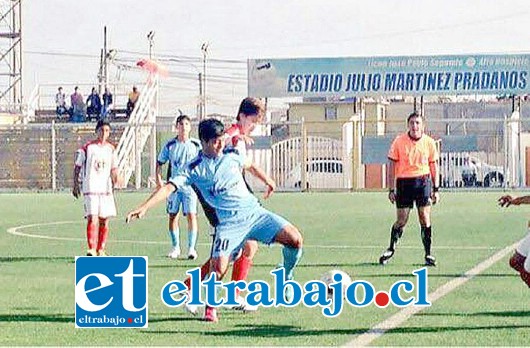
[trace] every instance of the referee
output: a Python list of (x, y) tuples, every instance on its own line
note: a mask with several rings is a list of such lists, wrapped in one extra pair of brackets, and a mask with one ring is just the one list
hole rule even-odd
[(396, 203), (397, 211), (397, 218), (391, 228), (390, 245), (379, 258), (379, 263), (385, 265), (394, 255), (397, 242), (402, 237), (403, 229), (407, 223), (411, 209), (415, 203), (418, 210), (419, 221), (421, 226), (421, 236), (425, 253), (425, 266), (436, 266), (436, 258), (431, 254), (432, 230), (430, 215), (431, 211), (431, 205), (439, 201), (439, 181), (437, 160), (439, 156), (434, 140), (424, 133), (424, 121), (421, 115), (415, 112), (407, 117), (408, 132), (400, 135), (393, 141), (388, 154), (389, 162), (388, 177), (389, 199), (392, 204)]

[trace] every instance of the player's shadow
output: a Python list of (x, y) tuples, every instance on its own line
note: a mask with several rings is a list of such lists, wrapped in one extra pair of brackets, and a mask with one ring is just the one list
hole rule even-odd
[(502, 330), (525, 329), (530, 328), (530, 325), (492, 325), (490, 326), (485, 325), (481, 326), (472, 326), (468, 327), (464, 326), (456, 326), (450, 327), (446, 326), (442, 327), (441, 326), (421, 327), (415, 327), (397, 328), (391, 329), (385, 332), (385, 335), (394, 334), (402, 334), (425, 333), (438, 333), (445, 332), (468, 331), (497, 330)]
[(65, 322), (63, 323), (69, 322), (73, 323), (75, 321), (73, 315), (59, 314), (0, 314), (0, 322)]
[(530, 316), (530, 311), (500, 311), (496, 312), (492, 311), (493, 312), (482, 312), (460, 313), (456, 313), (452, 312), (452, 313), (446, 312), (448, 313), (440, 312), (424, 312), (416, 314), (418, 316), (445, 316), (449, 317), (453, 316), (464, 317), (477, 317), (481, 316), (490, 317), (526, 317)]
[[(485, 277), (491, 277), (496, 278), (503, 277), (508, 278), (515, 277), (519, 277), (519, 274), (507, 273), (485, 274), (479, 274), (474, 276), (461, 274), (445, 273), (435, 274), (437, 273), (429, 273), (428, 276), (430, 278), (446, 278), (450, 279), (457, 278), (462, 278)], [(364, 277), (369, 278), (380, 278), (397, 277), (401, 278), (406, 277), (411, 278), (413, 273), (382, 273), (380, 274), (355, 274), (355, 278), (359, 279)]]
[(150, 264), (149, 267), (151, 269), (162, 269), (167, 268), (176, 269), (180, 269), (189, 270), (201, 266), (195, 264), (189, 263), (185, 263), (173, 262), (175, 263), (159, 264)]
[(76, 258), (72, 256), (68, 257), (57, 257), (35, 256), (33, 257), (0, 257), (0, 263), (7, 263), (24, 262), (47, 261), (55, 262), (59, 262), (74, 263)]
[[(337, 267), (335, 268), (344, 267), (353, 267), (357, 265), (353, 263), (301, 263), (296, 266), (298, 268), (304, 268), (325, 267)], [(278, 263), (274, 264), (266, 263), (256, 263), (258, 264), (253, 264), (253, 267), (262, 268), (274, 269), (278, 267)]]
[(302, 329), (301, 327), (289, 325), (242, 325), (235, 325), (235, 329), (220, 331), (213, 331), (203, 332), (202, 334), (210, 336), (217, 336), (224, 337), (222, 336), (252, 337), (280, 337), (303, 336), (339, 335), (355, 335), (363, 333), (367, 331), (367, 328), (357, 329), (332, 329), (316, 330), (312, 329), (308, 330)]
[(168, 322), (174, 322), (193, 321), (202, 321), (202, 317), (200, 316), (190, 316), (184, 317), (180, 316), (178, 317), (174, 317), (158, 318), (154, 318), (150, 317), (149, 319), (149, 323)]

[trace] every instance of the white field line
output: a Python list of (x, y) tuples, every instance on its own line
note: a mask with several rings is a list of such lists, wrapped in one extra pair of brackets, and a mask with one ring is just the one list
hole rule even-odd
[[(81, 241), (85, 241), (85, 238), (78, 237), (68, 237), (50, 236), (28, 232), (23, 232), (23, 230), (34, 229), (38, 229), (39, 227), (56, 225), (79, 224), (79, 220), (75, 221), (65, 221), (38, 223), (7, 228), (7, 233), (18, 236), (31, 238), (52, 240), (69, 241), (73, 241), (77, 242)], [(384, 249), (384, 246), (380, 245), (305, 245), (304, 248), (331, 249)], [(491, 246), (440, 246), (436, 245), (435, 248), (439, 250), (494, 250), (498, 248)], [(118, 239), (111, 241), (115, 243), (126, 243), (149, 244), (167, 244), (167, 241), (143, 241), (135, 240)], [(423, 250), (423, 246), (405, 246), (401, 245), (400, 249), (419, 249)], [(198, 243), (198, 245), (203, 245), (210, 246), (210, 243)]]
[[(422, 311), (425, 307), (417, 307), (412, 306), (406, 307), (390, 317), (374, 326), (366, 332), (356, 337), (344, 345), (350, 347), (366, 346), (376, 339), (382, 336), (387, 331), (398, 327), (412, 316)], [(432, 304), (439, 299), (453, 291), (471, 279), (483, 272), (497, 262), (513, 251), (520, 242), (520, 241), (499, 251), (460, 276), (444, 284), (438, 288), (428, 297)]]

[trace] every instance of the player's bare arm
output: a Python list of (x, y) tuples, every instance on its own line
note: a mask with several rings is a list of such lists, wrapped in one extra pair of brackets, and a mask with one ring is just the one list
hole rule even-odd
[(511, 205), (513, 205), (530, 204), (530, 195), (518, 197), (513, 196), (509, 195), (504, 195), (498, 199), (498, 204), (502, 207), (508, 207)]
[(147, 212), (150, 208), (154, 206), (160, 202), (165, 200), (171, 193), (175, 191), (175, 187), (172, 183), (168, 183), (163, 186), (152, 193), (151, 196), (138, 207), (128, 213), (126, 219), (126, 224), (133, 220), (142, 218)]
[(81, 167), (77, 166), (74, 166), (73, 183), (72, 193), (73, 195), (76, 199), (79, 198), (80, 194), (80, 185), (79, 178)]
[(395, 173), (396, 165), (396, 161), (389, 158), (388, 167), (387, 182), (387, 186), (389, 190), (388, 198), (391, 203), (394, 204), (396, 200), (396, 195), (395, 190), (396, 186)]
[(431, 195), (431, 199), (433, 204), (435, 204), (440, 201), (440, 195), (438, 191), (439, 185), (439, 168), (437, 162), (430, 162), (429, 165), (430, 173), (433, 185), (433, 189)]
[(157, 188), (161, 188), (164, 184), (162, 177), (161, 170), (162, 166), (158, 163), (156, 165), (156, 180)]
[(245, 169), (250, 173), (257, 178), (263, 183), (265, 184), (267, 188), (265, 192), (264, 197), (266, 199), (271, 196), (274, 191), (276, 187), (274, 180), (267, 175), (263, 170), (253, 163), (250, 163)]
[(117, 168), (113, 168), (111, 171), (111, 178), (113, 185), (114, 188), (121, 188), (123, 185), (123, 180), (119, 174)]

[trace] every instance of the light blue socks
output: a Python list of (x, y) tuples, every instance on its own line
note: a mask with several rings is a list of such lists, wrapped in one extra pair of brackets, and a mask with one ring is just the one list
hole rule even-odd
[(284, 269), (285, 267), (286, 280), (290, 280), (293, 279), (293, 271), (294, 267), (298, 264), (302, 256), (302, 249), (295, 248), (284, 246), (282, 251), (284, 260), (283, 263)]
[(179, 230), (178, 228), (175, 230), (169, 230), (169, 235), (171, 239), (172, 246), (175, 248), (179, 248), (179, 241), (180, 237), (179, 234)]
[(192, 231), (188, 231), (188, 250), (195, 250), (197, 239), (198, 234), (196, 230), (190, 230)]

